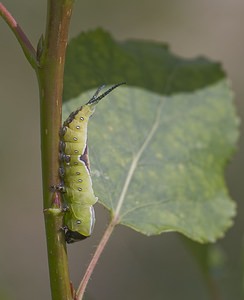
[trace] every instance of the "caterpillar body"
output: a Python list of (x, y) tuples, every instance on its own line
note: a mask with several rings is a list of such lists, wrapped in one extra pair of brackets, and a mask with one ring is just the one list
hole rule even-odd
[(101, 95), (97, 96), (103, 87), (104, 86), (99, 87), (91, 99), (87, 103), (71, 113), (67, 119), (64, 122), (60, 132), (60, 159), (61, 163), (60, 170), (61, 184), (63, 192), (63, 196), (66, 208), (64, 218), (64, 224), (66, 243), (72, 243), (84, 239), (90, 236), (93, 230), (95, 222), (95, 215), (93, 206), (98, 200), (93, 191), (92, 187), (92, 183), (90, 175), (90, 167), (88, 154), (87, 137), (87, 128), (89, 119), (94, 112), (97, 103), (114, 89), (124, 83), (120, 83), (113, 86)]

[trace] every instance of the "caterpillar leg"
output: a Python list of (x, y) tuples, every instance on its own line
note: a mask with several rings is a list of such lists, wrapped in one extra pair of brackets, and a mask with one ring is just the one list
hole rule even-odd
[(68, 207), (67, 205), (63, 207), (62, 210), (64, 212), (70, 211), (69, 210), (69, 205)]
[(63, 231), (66, 232), (67, 229), (68, 231), (68, 227), (66, 225), (59, 228)]
[(51, 188), (51, 191), (56, 192), (57, 192), (65, 193), (65, 188), (63, 184), (61, 182), (60, 184), (54, 185), (53, 185), (49, 188)]

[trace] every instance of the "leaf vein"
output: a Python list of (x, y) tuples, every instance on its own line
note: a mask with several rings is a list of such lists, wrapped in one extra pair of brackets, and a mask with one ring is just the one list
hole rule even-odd
[(145, 139), (145, 140), (139, 150), (135, 155), (133, 159), (130, 167), (123, 187), (120, 195), (116, 209), (114, 214), (114, 218), (118, 220), (119, 218), (119, 214), (121, 209), (127, 192), (132, 179), (136, 169), (139, 161), (142, 155), (142, 154), (150, 142), (159, 126), (162, 108), (165, 102), (166, 101), (162, 101), (156, 114), (155, 120), (149, 133)]

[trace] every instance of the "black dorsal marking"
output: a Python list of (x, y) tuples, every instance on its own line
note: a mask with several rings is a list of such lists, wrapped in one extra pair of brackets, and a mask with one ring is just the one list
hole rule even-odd
[(84, 152), (81, 156), (80, 154), (79, 160), (84, 162), (85, 164), (85, 165), (89, 171), (90, 173), (90, 166), (88, 152), (88, 146), (86, 145)]

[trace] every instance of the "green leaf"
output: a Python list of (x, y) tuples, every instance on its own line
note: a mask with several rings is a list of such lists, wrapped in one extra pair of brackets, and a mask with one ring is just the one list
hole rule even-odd
[[(235, 205), (229, 197), (224, 178), (224, 166), (232, 154), (238, 134), (237, 129), (238, 122), (232, 104), (232, 94), (225, 79), (209, 86), (205, 85), (194, 92), (188, 93), (184, 92), (165, 96), (144, 90), (140, 88), (120, 87), (98, 105), (96, 112), (89, 124), (88, 137), (92, 173), (95, 193), (99, 197), (99, 201), (110, 210), (112, 215), (119, 219), (119, 223), (130, 227), (146, 235), (153, 235), (168, 231), (177, 231), (199, 242), (212, 242), (223, 235), (224, 231), (232, 224), (232, 218), (235, 213)], [(90, 92), (79, 97), (68, 102), (64, 107), (66, 115), (89, 99), (92, 93)]]
[(113, 39), (110, 34), (101, 29), (86, 33), (82, 33), (76, 38), (71, 40), (67, 50), (64, 83), (64, 101), (76, 97), (86, 90), (97, 87), (103, 84), (113, 84), (126, 81), (128, 85), (133, 86), (141, 87), (160, 94), (167, 95), (179, 92), (187, 92), (196, 90), (215, 83), (225, 77), (224, 73), (219, 63), (214, 63), (203, 57), (198, 57), (194, 59), (187, 59), (179, 57), (171, 53), (165, 44), (146, 41), (133, 40), (118, 42)]

